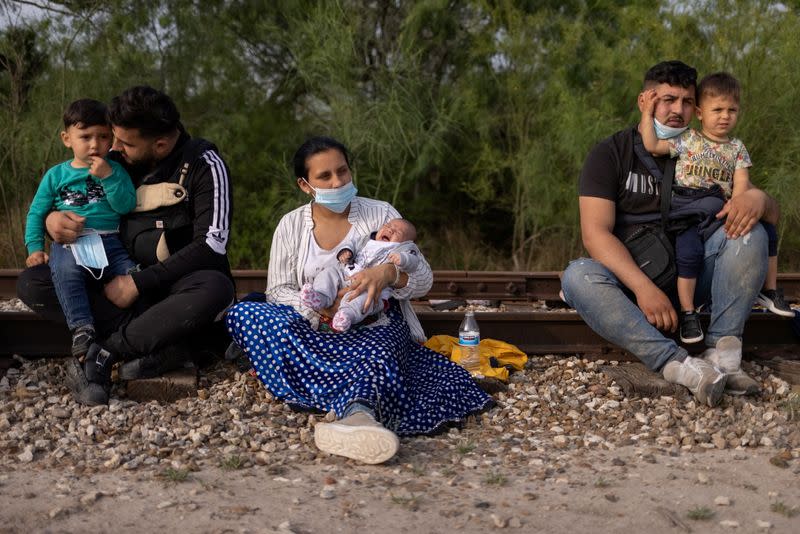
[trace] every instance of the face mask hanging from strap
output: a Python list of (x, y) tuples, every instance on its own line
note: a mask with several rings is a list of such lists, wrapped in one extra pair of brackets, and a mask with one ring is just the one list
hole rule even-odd
[[(81, 236), (73, 243), (68, 245), (74, 257), (76, 264), (85, 268), (96, 281), (102, 279), (104, 269), (109, 265), (102, 238), (97, 232), (92, 232)], [(100, 276), (95, 276), (93, 269), (100, 269)]]

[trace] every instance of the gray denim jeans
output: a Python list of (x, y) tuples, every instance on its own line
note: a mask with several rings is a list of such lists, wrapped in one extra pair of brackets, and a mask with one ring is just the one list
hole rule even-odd
[[(581, 258), (571, 262), (562, 275), (562, 289), (566, 300), (597, 334), (637, 356), (650, 370), (660, 371), (669, 360), (683, 361), (688, 355), (685, 349), (651, 325), (635, 302), (623, 291), (624, 287), (614, 274), (596, 260)], [(713, 347), (722, 336), (735, 336), (741, 338), (745, 323), (751, 311), (753, 303), (764, 282), (767, 270), (767, 236), (762, 226), (757, 223), (748, 235), (734, 240), (727, 239), (723, 228), (718, 229), (705, 243), (705, 255), (695, 294), (695, 303), (710, 305), (711, 319), (705, 340), (706, 346)]]

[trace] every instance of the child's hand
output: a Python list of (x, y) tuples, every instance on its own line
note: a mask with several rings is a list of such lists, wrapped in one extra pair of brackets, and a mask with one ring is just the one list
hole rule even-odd
[(89, 173), (94, 176), (98, 178), (103, 179), (109, 177), (113, 172), (110, 165), (104, 158), (100, 157), (92, 156), (90, 159), (90, 166)]
[(398, 253), (390, 253), (387, 258), (389, 262), (400, 267), (401, 259)]
[(656, 90), (652, 89), (643, 92), (643, 113), (647, 113), (653, 115), (656, 106), (660, 98)]
[(26, 266), (31, 267), (42, 264), (48, 263), (49, 259), (48, 255), (42, 251), (38, 251), (29, 255), (26, 261)]

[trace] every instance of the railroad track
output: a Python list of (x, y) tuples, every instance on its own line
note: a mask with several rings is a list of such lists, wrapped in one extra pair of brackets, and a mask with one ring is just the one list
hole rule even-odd
[[(563, 307), (558, 298), (560, 284), (557, 272), (524, 273), (500, 272), (434, 271), (434, 286), (425, 300), (414, 302), (415, 309), (427, 334), (456, 334), (464, 313), (459, 311), (439, 311), (431, 308), (430, 300), (479, 299), (502, 303), (504, 311), (476, 312), (483, 337), (501, 339), (516, 345), (529, 354), (583, 354), (598, 358), (630, 359), (631, 357), (593, 332), (576, 313)], [(59, 355), (68, 353), (69, 337), (66, 328), (40, 319), (32, 313), (0, 312), (0, 354), (41, 355)], [(792, 358), (798, 351), (797, 339), (792, 331), (789, 320), (754, 310), (744, 332), (745, 352), (760, 357), (775, 355)], [(264, 291), (267, 271), (234, 271), (238, 293), (243, 295), (253, 291)], [(790, 301), (800, 301), (800, 273), (779, 274), (779, 283)], [(0, 298), (15, 297), (18, 270), (0, 270)], [(543, 308), (541, 301), (549, 306)]]

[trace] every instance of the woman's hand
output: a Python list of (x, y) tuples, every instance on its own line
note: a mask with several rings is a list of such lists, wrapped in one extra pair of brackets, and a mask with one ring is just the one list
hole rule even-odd
[(396, 275), (396, 267), (392, 264), (381, 264), (361, 271), (350, 277), (350, 285), (349, 289), (352, 293), (350, 299), (354, 298), (365, 291), (367, 292), (367, 297), (364, 304), (363, 311), (367, 312), (373, 304), (377, 304), (380, 298), (381, 291), (395, 281)]

